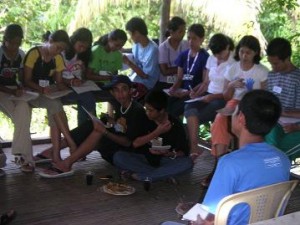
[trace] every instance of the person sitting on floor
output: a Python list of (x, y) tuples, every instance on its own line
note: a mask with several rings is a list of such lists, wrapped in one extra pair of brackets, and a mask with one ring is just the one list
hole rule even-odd
[[(155, 126), (150, 128), (148, 133), (135, 139), (132, 143), (132, 147), (135, 148), (146, 145), (147, 145), (150, 151), (145, 154), (140, 154), (131, 152), (119, 151), (115, 153), (113, 160), (115, 165), (124, 171), (128, 171), (133, 179), (141, 181), (148, 179), (154, 181), (171, 178), (176, 175), (185, 172), (193, 167), (193, 163), (189, 155), (188, 142), (182, 122), (168, 114), (166, 110), (167, 109), (168, 97), (163, 91), (151, 91), (146, 96), (144, 100), (146, 113), (149, 119), (155, 122)], [(157, 142), (158, 146), (154, 146), (155, 142)], [(159, 149), (162, 147), (167, 147), (164, 149)], [(151, 141), (153, 142), (151, 147)]]
[[(39, 175), (46, 178), (55, 178), (73, 175), (72, 165), (77, 161), (91, 152), (95, 149), (99, 151), (103, 159), (113, 164), (113, 156), (118, 151), (128, 151), (145, 152), (144, 148), (140, 148), (132, 149), (132, 141), (141, 135), (145, 135), (147, 131), (144, 127), (149, 127), (151, 122), (147, 117), (144, 109), (142, 105), (132, 99), (132, 83), (128, 77), (123, 75), (117, 75), (111, 82), (105, 86), (105, 88), (111, 90), (112, 94), (119, 103), (120, 105), (116, 112), (114, 120), (109, 119), (109, 123), (113, 124), (113, 128), (106, 128), (103, 123), (95, 120), (85, 122), (85, 123), (71, 131), (71, 135), (79, 147), (69, 156), (63, 160), (58, 160), (53, 162), (53, 166), (49, 169), (40, 172)], [(54, 149), (49, 149), (41, 153), (44, 156), (49, 157)], [(60, 148), (65, 148), (67, 143), (63, 143)]]
[(266, 137), (266, 142), (274, 145), (286, 153), (292, 161), (300, 156), (300, 69), (295, 66), (291, 61), (292, 50), (290, 42), (283, 38), (275, 38), (268, 44), (267, 51), (268, 60), (272, 67), (272, 71), (269, 72), (267, 86), (268, 90), (273, 93), (279, 98), (283, 108), (282, 115), (280, 116), (291, 118), (286, 122), (277, 124)]
[[(232, 116), (232, 130), (239, 140), (239, 149), (221, 157), (218, 163), (217, 168), (202, 204), (208, 207), (209, 212), (214, 214), (218, 203), (225, 197), (237, 193), (257, 188), (282, 182), (289, 180), (290, 172), (290, 162), (287, 156), (281, 151), (275, 147), (264, 142), (264, 136), (269, 133), (272, 128), (276, 125), (281, 113), (281, 107), (279, 99), (273, 94), (264, 90), (256, 90), (246, 93), (238, 105)], [(248, 205), (242, 204), (233, 208), (230, 214), (227, 224), (231, 225), (244, 224), (248, 224), (250, 211)], [(213, 224), (213, 221), (207, 221), (200, 220), (194, 223), (198, 225), (205, 224)]]

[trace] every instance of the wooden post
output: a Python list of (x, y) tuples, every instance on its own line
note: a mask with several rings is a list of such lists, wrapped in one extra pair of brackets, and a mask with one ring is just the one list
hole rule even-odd
[(170, 15), (171, 1), (172, 0), (163, 0), (163, 2), (161, 10), (160, 27), (160, 34), (159, 43), (161, 43), (166, 39), (165, 37), (165, 33), (167, 29), (167, 25), (169, 20)]

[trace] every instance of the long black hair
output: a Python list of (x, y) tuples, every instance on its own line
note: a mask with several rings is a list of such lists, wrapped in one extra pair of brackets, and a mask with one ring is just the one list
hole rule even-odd
[(216, 33), (218, 34), (215, 34), (210, 38), (208, 46), (211, 50), (213, 54), (217, 54), (223, 51), (229, 47), (229, 50), (232, 51), (234, 50), (234, 45), (233, 40), (229, 37), (221, 33)]
[(120, 40), (125, 42), (127, 41), (127, 37), (126, 32), (120, 29), (116, 29), (111, 32), (100, 37), (94, 44), (95, 45), (99, 45), (106, 46), (108, 44), (108, 40), (110, 39), (115, 41)]
[(261, 49), (259, 41), (257, 38), (251, 35), (246, 35), (242, 37), (242, 38), (239, 42), (235, 50), (235, 52), (234, 59), (238, 61), (240, 60), (239, 55), (239, 51), (241, 47), (246, 47), (250, 49), (255, 52), (256, 52), (256, 55), (254, 56), (253, 63), (255, 64), (259, 64), (261, 59), (260, 52), (261, 54)]
[(186, 25), (186, 23), (181, 17), (175, 16), (168, 22), (167, 29), (167, 30), (165, 34), (165, 37), (169, 37), (170, 35), (170, 31), (174, 31), (173, 32), (177, 31), (180, 27), (181, 26)]
[(88, 47), (86, 51), (78, 54), (77, 58), (81, 60), (87, 68), (91, 54), (91, 47), (93, 39), (93, 37), (91, 31), (88, 29), (83, 27), (76, 30), (70, 37), (70, 45), (72, 46), (65, 51), (65, 56), (67, 60), (68, 60), (72, 59), (75, 55), (76, 54), (74, 48), (75, 43), (79, 41), (88, 43)]

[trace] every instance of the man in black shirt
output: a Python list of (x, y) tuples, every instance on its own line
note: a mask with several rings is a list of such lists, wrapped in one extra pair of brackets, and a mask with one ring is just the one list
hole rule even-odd
[(108, 121), (113, 125), (111, 128), (107, 128), (101, 121), (94, 117), (91, 121), (87, 122), (71, 131), (72, 138), (74, 139), (78, 147), (70, 156), (63, 160), (54, 162), (52, 168), (40, 172), (39, 175), (46, 178), (54, 178), (58, 177), (69, 176), (73, 174), (72, 165), (77, 161), (95, 149), (97, 149), (101, 154), (102, 158), (111, 163), (113, 163), (113, 155), (118, 151), (123, 151), (146, 152), (143, 146), (136, 148), (132, 148), (132, 141), (139, 136), (143, 135), (147, 132), (146, 127), (151, 123), (146, 116), (143, 106), (133, 100), (131, 95), (132, 91), (132, 83), (128, 77), (123, 75), (117, 75), (109, 84), (104, 87), (109, 90), (110, 90), (117, 101), (119, 102), (120, 106), (118, 110), (116, 110), (115, 119)]
[(149, 119), (154, 122), (154, 126), (147, 127), (148, 131), (146, 135), (141, 135), (132, 142), (132, 145), (135, 149), (144, 145), (147, 149), (144, 154), (138, 154), (137, 152), (119, 151), (114, 156), (114, 164), (121, 169), (131, 173), (131, 177), (137, 180), (144, 181), (148, 179), (154, 181), (170, 178), (180, 173), (187, 171), (193, 167), (193, 162), (189, 155), (188, 142), (182, 122), (168, 114), (166, 110), (168, 101), (166, 94), (161, 91), (151, 91), (145, 98), (145, 105), (146, 113)]

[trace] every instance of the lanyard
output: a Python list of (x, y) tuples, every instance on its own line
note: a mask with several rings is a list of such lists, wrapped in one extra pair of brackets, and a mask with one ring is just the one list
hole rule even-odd
[(195, 57), (192, 65), (190, 69), (189, 67), (190, 57), (191, 51), (190, 49), (188, 53), (187, 64), (187, 74), (189, 74), (189, 76), (192, 71), (194, 67), (195, 63), (197, 60), (199, 54), (199, 50), (197, 53)]

